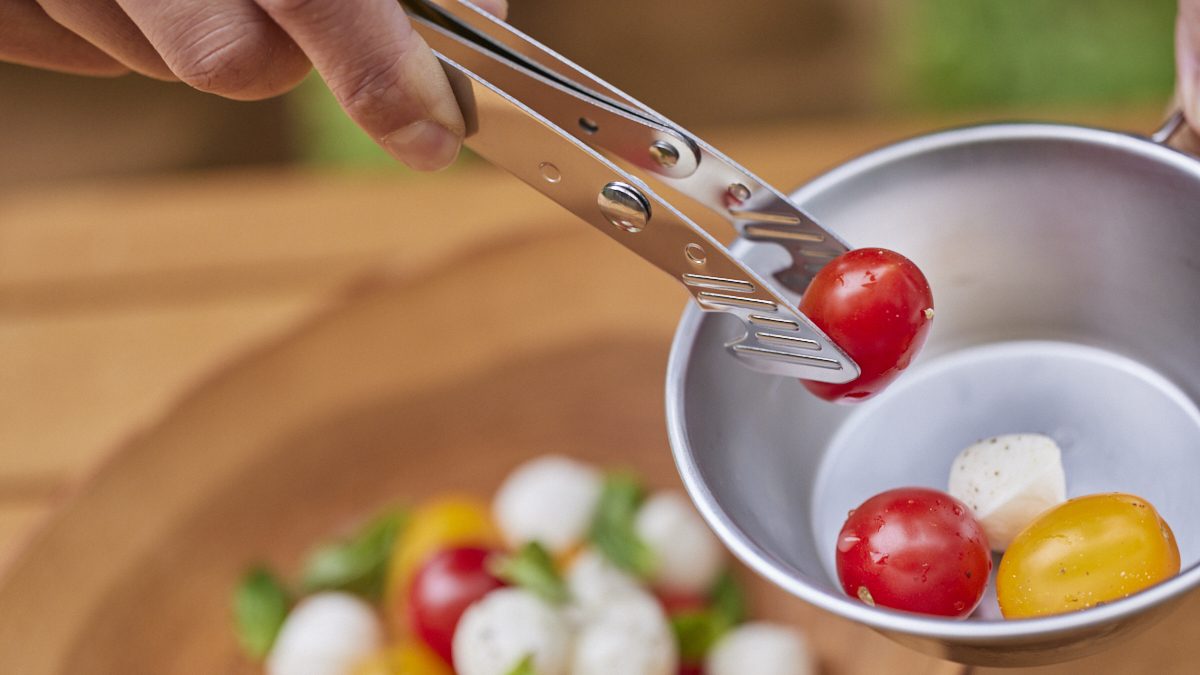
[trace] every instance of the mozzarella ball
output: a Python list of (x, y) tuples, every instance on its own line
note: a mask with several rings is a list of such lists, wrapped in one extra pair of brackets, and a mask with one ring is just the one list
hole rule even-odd
[(678, 652), (674, 634), (666, 616), (656, 599), (641, 590), (628, 590), (611, 598), (585, 619), (576, 638), (571, 671), (572, 675), (674, 675), (678, 666)]
[(1066, 500), (1066, 487), (1060, 449), (1052, 439), (1039, 434), (1021, 434), (995, 437), (975, 444), (963, 450), (952, 463), (947, 491), (969, 507), (983, 528), (992, 550), (1004, 551), (1019, 532), (1043, 512)]
[(817, 672), (803, 636), (795, 629), (764, 622), (753, 622), (740, 625), (721, 638), (713, 647), (706, 659), (706, 675), (743, 675), (747, 673), (758, 675), (808, 675)]
[(583, 540), (590, 526), (603, 483), (601, 474), (588, 465), (563, 456), (547, 455), (526, 462), (511, 472), (497, 492), (493, 504), (494, 517), (508, 544), (515, 548), (531, 541), (538, 541), (553, 554), (565, 552)]
[(353, 595), (339, 592), (325, 592), (313, 595), (301, 601), (288, 615), (266, 660), (266, 672), (270, 675), (348, 675), (357, 664), (380, 648), (383, 642), (383, 633), (379, 620), (369, 605)]
[(558, 610), (528, 591), (516, 588), (502, 588), (491, 592), (469, 607), (462, 616), (455, 631), (452, 648), (454, 666), (457, 675), (506, 675), (527, 656), (532, 656), (536, 675), (565, 675), (570, 651), (570, 632), (565, 618)]
[(724, 550), (719, 542), (685, 497), (675, 492), (661, 492), (651, 496), (640, 508), (635, 518), (635, 531), (654, 553), (655, 565), (651, 578), (652, 585), (665, 591), (693, 594), (704, 594), (710, 589), (725, 564)]
[(639, 591), (641, 587), (637, 579), (614, 564), (603, 554), (595, 549), (589, 548), (582, 551), (572, 562), (565, 575), (566, 584), (576, 608), (586, 614), (596, 610), (611, 599), (625, 593)]

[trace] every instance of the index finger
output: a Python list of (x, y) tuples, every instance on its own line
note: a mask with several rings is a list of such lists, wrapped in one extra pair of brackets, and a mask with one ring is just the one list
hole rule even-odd
[(395, 157), (417, 170), (441, 169), (456, 158), (464, 131), (464, 122), (442, 67), (422, 38), (415, 32), (397, 0), (255, 0), (302, 49), (350, 117)]
[(40, 68), (84, 75), (113, 76), (124, 74), (129, 70), (122, 64), (52, 19), (34, 0), (0, 0), (0, 60)]

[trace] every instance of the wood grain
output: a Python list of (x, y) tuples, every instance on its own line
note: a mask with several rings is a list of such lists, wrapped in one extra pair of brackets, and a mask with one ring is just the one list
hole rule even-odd
[[(390, 502), (414, 502), (445, 490), (489, 494), (508, 467), (533, 454), (559, 451), (607, 465), (634, 467), (660, 487), (680, 488), (666, 445), (661, 391), (667, 343), (684, 295), (619, 250), (596, 248), (589, 232), (576, 231), (549, 237), (507, 239), (466, 256), (458, 267), (414, 280), (401, 276), (372, 282), (292, 336), (260, 349), (211, 378), (102, 467), (8, 570), (0, 587), (0, 661), (28, 675), (85, 671), (182, 673), (218, 671), (237, 660), (227, 621), (228, 590), (246, 564), (262, 558), (290, 571), (313, 540)], [(935, 661), (783, 596), (763, 581), (751, 581), (757, 613), (807, 626), (826, 672), (933, 672)], [(503, 302), (484, 303), (469, 315), (462, 314), (463, 301), (482, 290)], [(576, 263), (585, 251), (598, 265), (580, 272)]]

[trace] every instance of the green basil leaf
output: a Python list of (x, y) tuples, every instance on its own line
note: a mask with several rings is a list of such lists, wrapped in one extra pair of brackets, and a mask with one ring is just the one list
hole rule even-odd
[(245, 652), (253, 659), (261, 660), (268, 654), (287, 615), (290, 602), (289, 595), (282, 583), (266, 568), (258, 567), (249, 571), (235, 590), (233, 601), (234, 620), (237, 637)]
[(719, 576), (709, 593), (710, 602), (713, 610), (721, 614), (732, 626), (744, 621), (747, 614), (745, 594), (728, 568)]
[(511, 584), (527, 589), (552, 604), (563, 604), (571, 598), (563, 580), (555, 569), (553, 559), (543, 546), (537, 542), (531, 542), (526, 544), (513, 555), (497, 557), (489, 561), (489, 570), (499, 578)]
[(635, 478), (626, 474), (610, 474), (606, 479), (589, 532), (589, 541), (615, 565), (642, 578), (648, 577), (654, 568), (655, 562), (652, 550), (635, 533), (634, 522), (637, 510), (643, 498), (643, 490)]
[(350, 592), (361, 596), (368, 600), (378, 600), (382, 595), (389, 561), (394, 542), (406, 519), (406, 514), (397, 510), (387, 512), (366, 524), (350, 538), (321, 546), (311, 552), (303, 568), (300, 586), (306, 594), (326, 590), (337, 590)]
[(708, 593), (709, 605), (706, 609), (677, 613), (670, 618), (679, 649), (683, 663), (700, 663), (716, 642), (727, 632), (746, 618), (746, 604), (744, 594), (729, 570), (724, 570)]
[(673, 615), (670, 619), (679, 649), (680, 659), (683, 663), (701, 663), (713, 645), (734, 625), (723, 614), (710, 608), (705, 610), (684, 612)]
[(510, 670), (506, 675), (536, 675), (534, 663), (534, 659), (532, 654), (528, 654)]

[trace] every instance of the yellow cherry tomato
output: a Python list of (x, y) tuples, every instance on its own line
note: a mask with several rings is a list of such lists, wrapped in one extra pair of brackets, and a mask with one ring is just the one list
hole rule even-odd
[(1173, 576), (1180, 571), (1180, 554), (1172, 531), (1153, 506), (1143, 499), (1129, 494), (1110, 493), (1086, 496), (1070, 500), (1042, 514), (1016, 537), (1003, 556), (997, 573), (997, 592), (1001, 611), (1006, 618), (1024, 618), (1069, 612), (1120, 599)]
[(454, 675), (452, 669), (436, 654), (423, 645), (415, 642), (405, 642), (379, 652), (358, 665), (353, 671), (353, 675)]
[(426, 502), (413, 513), (402, 535), (398, 537), (391, 555), (387, 577), (385, 613), (391, 626), (397, 631), (405, 625), (405, 608), (410, 582), (417, 569), (434, 554), (449, 548), (464, 546), (499, 546), (501, 541), (486, 504), (475, 498), (460, 496), (448, 496)]

